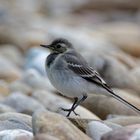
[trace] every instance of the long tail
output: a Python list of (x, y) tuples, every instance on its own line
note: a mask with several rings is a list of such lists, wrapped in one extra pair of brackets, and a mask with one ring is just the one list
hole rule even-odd
[(138, 109), (138, 108), (127, 101), (119, 96), (120, 95), (115, 94), (112, 89), (110, 89), (107, 85), (103, 84), (102, 83), (102, 87), (106, 89), (110, 94), (112, 96), (116, 99), (121, 102), (127, 106), (128, 106), (132, 109), (136, 111), (136, 112), (140, 114), (140, 109)]

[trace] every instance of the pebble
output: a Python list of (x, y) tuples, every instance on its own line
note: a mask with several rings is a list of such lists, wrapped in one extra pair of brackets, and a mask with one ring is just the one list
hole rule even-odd
[(27, 52), (26, 56), (25, 69), (34, 69), (36, 70), (41, 74), (45, 76), (46, 76), (45, 63), (45, 61), (49, 53), (47, 50), (40, 47), (40, 48), (37, 47), (35, 48), (36, 47), (32, 48)]
[(112, 131), (112, 129), (102, 122), (98, 121), (92, 121), (88, 123), (87, 129), (86, 133), (94, 140), (101, 140), (101, 137), (108, 132)]
[(5, 97), (5, 96), (9, 95), (10, 92), (9, 85), (6, 81), (2, 80), (0, 80), (0, 94)]
[(44, 106), (36, 100), (26, 95), (19, 93), (14, 93), (12, 94), (5, 98), (5, 99), (2, 103), (10, 106), (16, 110), (17, 112), (31, 115), (35, 110), (40, 108), (44, 108)]
[(32, 128), (25, 123), (19, 120), (15, 119), (7, 119), (9, 120), (1, 121), (0, 124), (0, 131), (7, 130), (13, 130), (11, 129), (15, 130), (13, 129), (19, 129), (26, 130), (32, 132)]
[(7, 105), (0, 103), (0, 114), (8, 112), (15, 112), (17, 111), (13, 108)]
[(140, 122), (140, 117), (138, 116), (121, 116), (123, 117), (118, 117), (106, 120), (108, 122), (110, 122), (118, 124), (124, 126), (134, 124), (136, 124)]
[(31, 116), (21, 113), (9, 112), (5, 113), (0, 114), (0, 121), (13, 120), (15, 120), (24, 124), (26, 124), (30, 127), (32, 127), (31, 118)]
[(136, 56), (140, 56), (140, 51), (139, 42), (140, 44), (139, 38), (140, 34), (139, 30), (139, 26), (138, 25), (134, 23), (124, 22), (117, 22), (115, 23), (111, 23), (107, 25), (100, 27), (100, 30), (104, 30), (102, 31), (104, 32), (108, 35), (109, 35), (111, 41), (119, 47), (126, 52), (131, 54), (132, 55)]
[(92, 95), (74, 110), (81, 116), (76, 116), (72, 113), (70, 117), (66, 117), (66, 113), (59, 108), (70, 108), (74, 100), (62, 96), (49, 82), (45, 68), (45, 60), (50, 52), (46, 49), (41, 48), (39, 44), (48, 44), (54, 39), (63, 37), (69, 40), (74, 46), (78, 52), (82, 54), (89, 64), (91, 66), (100, 73), (100, 74), (110, 87), (119, 95), (140, 109), (140, 49), (139, 2), (127, 0), (121, 2), (117, 0), (111, 0), (107, 1), (103, 0), (98, 1), (74, 0), (70, 1), (60, 0), (57, 4), (55, 0), (44, 0), (40, 1), (36, 0), (11, 0), (13, 1), (0, 0), (0, 139), (5, 140), (91, 140), (89, 139), (98, 140), (116, 140), (120, 139), (124, 140), (129, 139), (137, 140), (140, 139), (140, 118), (136, 112), (111, 97), (100, 95), (103, 94), (109, 95), (107, 91), (103, 90), (99, 91), (96, 87)]
[(16, 130), (6, 130), (0, 131), (0, 139), (3, 140), (32, 140), (33, 136), (32, 133), (24, 130), (18, 129), (14, 129)]
[(29, 86), (29, 85), (24, 82), (20, 80), (17, 80), (9, 84), (9, 88), (12, 93), (16, 92), (20, 92), (24, 94), (29, 95), (33, 92), (33, 88)]
[(11, 61), (15, 64), (20, 67), (23, 66), (23, 63), (20, 62), (23, 62), (24, 58), (23, 60), (23, 55), (22, 54), (18, 47), (10, 44), (4, 44), (6, 45), (1, 45), (0, 48), (0, 55), (6, 58)]
[(0, 56), (0, 66), (1, 64), (0, 71), (0, 78), (3, 78), (1, 79), (8, 81), (6, 82), (11, 82), (16, 80), (20, 78), (21, 76), (21, 72), (18, 67), (15, 66), (17, 65), (15, 65), (10, 61), (9, 60), (4, 58), (5, 57)]
[(115, 130), (121, 128), (122, 128), (122, 126), (115, 123), (114, 123), (107, 121), (98, 120), (92, 119), (86, 119), (74, 117), (69, 117), (68, 119), (77, 127), (82, 131), (85, 133), (87, 132), (85, 131), (87, 131), (89, 127), (89, 123), (92, 122), (98, 122), (103, 124), (107, 126), (113, 130)]
[(37, 134), (34, 138), (33, 140), (62, 140), (60, 139), (55, 137), (47, 134)]
[(35, 135), (42, 133), (48, 134), (52, 136), (57, 137), (59, 139), (64, 140), (68, 139), (66, 140), (90, 140), (90, 138), (81, 131), (75, 126), (66, 118), (61, 115), (44, 110), (38, 110), (33, 114), (32, 123), (33, 127), (33, 131)]
[(100, 139), (103, 140), (139, 140), (140, 138), (140, 124), (135, 124), (137, 125), (128, 126), (111, 132), (106, 133), (108, 134), (102, 135), (104, 136)]

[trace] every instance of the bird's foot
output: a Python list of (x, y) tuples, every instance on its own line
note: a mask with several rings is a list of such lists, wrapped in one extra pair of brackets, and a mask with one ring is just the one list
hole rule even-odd
[(68, 112), (67, 117), (69, 117), (72, 111), (76, 116), (81, 116), (75, 112), (75, 108), (66, 109), (64, 108), (60, 108), (64, 111), (67, 111)]

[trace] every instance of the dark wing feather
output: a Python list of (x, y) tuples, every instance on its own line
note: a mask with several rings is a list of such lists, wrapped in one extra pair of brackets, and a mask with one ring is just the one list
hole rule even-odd
[(81, 55), (76, 53), (76, 52), (70, 52), (65, 55), (64, 56), (67, 63), (69, 69), (70, 69), (77, 74), (83, 78), (91, 82), (95, 82), (93, 83), (100, 85), (101, 87), (103, 83), (104, 84), (106, 85), (106, 83), (100, 76), (92, 67), (88, 66), (87, 62), (84, 59)]

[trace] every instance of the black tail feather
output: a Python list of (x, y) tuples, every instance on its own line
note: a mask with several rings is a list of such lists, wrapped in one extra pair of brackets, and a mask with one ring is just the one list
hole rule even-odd
[(118, 95), (113, 92), (113, 90), (106, 85), (104, 84), (102, 84), (102, 87), (106, 89), (110, 94), (112, 96), (116, 99), (121, 102), (127, 106), (128, 106), (132, 109), (136, 111), (136, 112), (140, 114), (140, 109), (139, 109), (135, 106), (124, 99)]

